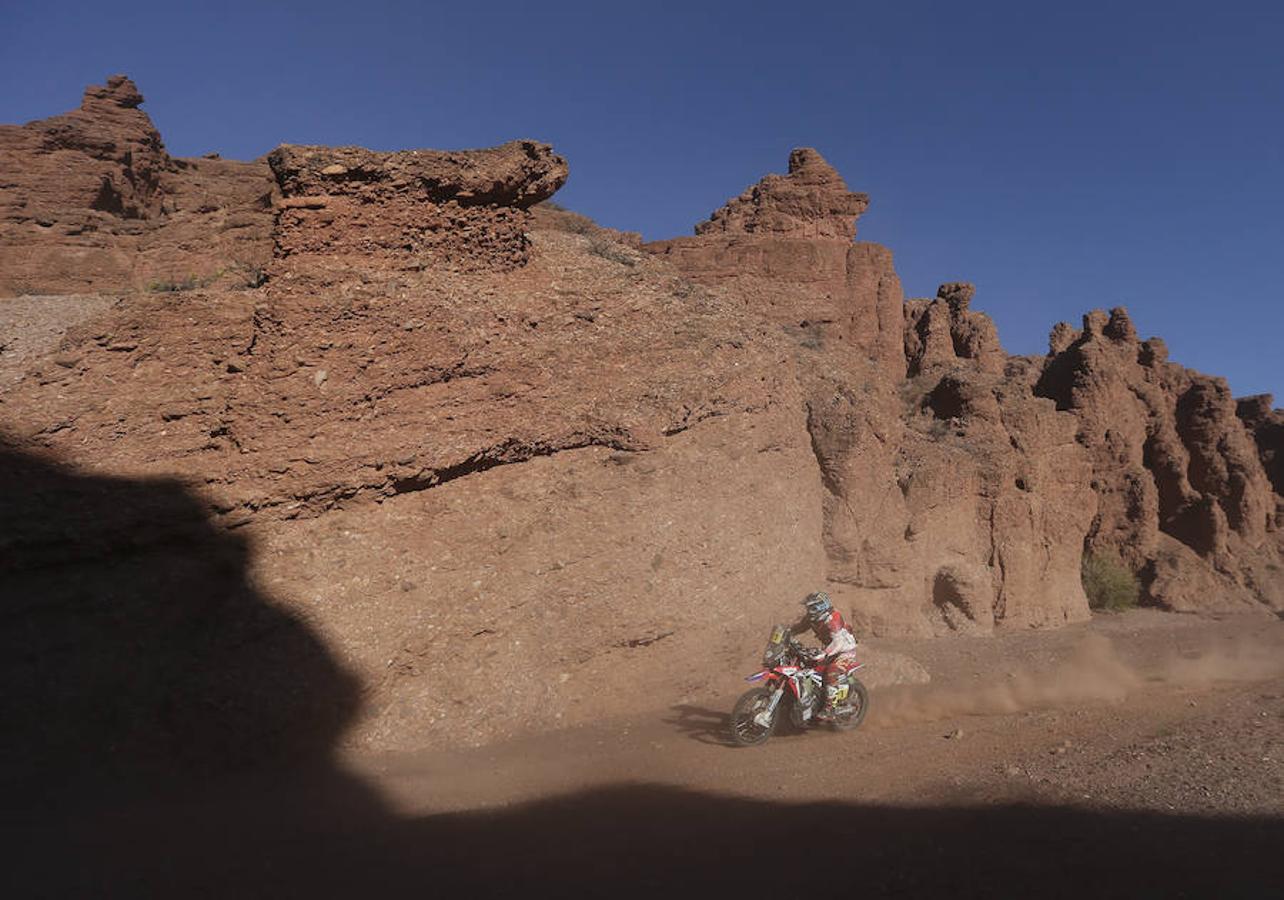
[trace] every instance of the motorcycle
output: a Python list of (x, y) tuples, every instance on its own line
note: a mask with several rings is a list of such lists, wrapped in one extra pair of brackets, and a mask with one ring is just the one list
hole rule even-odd
[[(773, 627), (764, 657), (763, 670), (748, 677), (746, 681), (763, 683), (741, 695), (734, 707), (730, 720), (732, 738), (740, 747), (763, 744), (775, 731), (783, 716), (797, 729), (802, 730), (816, 723), (816, 715), (825, 703), (824, 665), (818, 666), (811, 652), (797, 643), (782, 624)], [(832, 724), (837, 730), (851, 730), (863, 723), (869, 704), (867, 687), (849, 673), (838, 687)]]

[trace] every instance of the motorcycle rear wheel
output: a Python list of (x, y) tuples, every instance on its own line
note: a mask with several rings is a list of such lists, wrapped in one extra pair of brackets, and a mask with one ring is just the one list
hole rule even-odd
[(869, 700), (868, 690), (859, 680), (853, 677), (848, 677), (848, 697), (843, 706), (839, 708), (833, 722), (835, 728), (841, 730), (852, 730), (859, 726), (864, 720), (868, 710)]
[(754, 721), (754, 717), (768, 707), (773, 692), (765, 688), (755, 688), (748, 691), (737, 700), (730, 717), (729, 726), (732, 739), (738, 746), (755, 746), (764, 743), (773, 733), (779, 717), (779, 707), (774, 711), (769, 725), (764, 727)]

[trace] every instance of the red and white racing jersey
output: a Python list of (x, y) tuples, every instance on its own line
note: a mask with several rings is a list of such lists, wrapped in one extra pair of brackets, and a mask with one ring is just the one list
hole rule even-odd
[(857, 645), (855, 637), (837, 609), (832, 609), (824, 620), (819, 623), (813, 622), (808, 615), (791, 628), (791, 633), (797, 634), (811, 629), (823, 647), (823, 656), (830, 657), (854, 651)]

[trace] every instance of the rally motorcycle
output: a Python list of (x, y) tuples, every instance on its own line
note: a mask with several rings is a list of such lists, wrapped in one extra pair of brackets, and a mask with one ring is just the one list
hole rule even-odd
[[(797, 643), (782, 624), (773, 628), (764, 656), (763, 669), (745, 680), (762, 684), (744, 693), (735, 704), (730, 721), (732, 739), (741, 747), (763, 744), (773, 733), (784, 716), (796, 728), (800, 730), (815, 724), (826, 698), (823, 664), (818, 665), (813, 653)], [(850, 674), (839, 684), (832, 725), (839, 730), (855, 729), (864, 720), (868, 707), (867, 687)]]

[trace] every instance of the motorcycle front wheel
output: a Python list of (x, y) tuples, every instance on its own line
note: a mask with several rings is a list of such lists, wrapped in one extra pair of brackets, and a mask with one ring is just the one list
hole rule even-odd
[(773, 733), (778, 718), (779, 708), (774, 711), (768, 725), (764, 726), (755, 721), (755, 717), (768, 708), (773, 692), (765, 688), (756, 688), (748, 691), (737, 700), (730, 718), (730, 731), (733, 741), (740, 746), (754, 746), (764, 743)]
[(848, 697), (841, 707), (837, 711), (833, 723), (834, 727), (840, 730), (850, 730), (859, 726), (864, 720), (868, 710), (869, 700), (868, 690), (860, 681), (853, 677), (848, 678)]

